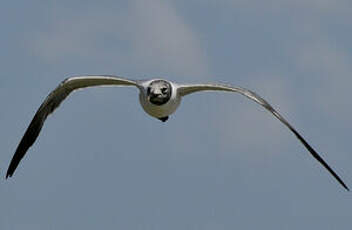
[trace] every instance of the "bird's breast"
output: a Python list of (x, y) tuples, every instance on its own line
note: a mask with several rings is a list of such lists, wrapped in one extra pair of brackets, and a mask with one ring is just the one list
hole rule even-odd
[(167, 103), (160, 105), (156, 105), (151, 103), (144, 94), (140, 93), (139, 97), (140, 103), (145, 112), (150, 115), (157, 118), (165, 117), (170, 115), (175, 112), (179, 105), (181, 101), (181, 98), (176, 95), (172, 95), (170, 99)]

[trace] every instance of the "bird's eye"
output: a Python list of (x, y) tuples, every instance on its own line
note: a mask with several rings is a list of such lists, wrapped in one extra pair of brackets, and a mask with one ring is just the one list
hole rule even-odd
[(161, 91), (163, 94), (167, 93), (167, 89), (169, 88), (164, 87), (162, 89), (161, 87)]

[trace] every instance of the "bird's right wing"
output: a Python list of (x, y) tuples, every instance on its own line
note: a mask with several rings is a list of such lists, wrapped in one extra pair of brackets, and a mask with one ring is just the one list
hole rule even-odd
[(41, 130), (46, 119), (61, 103), (70, 93), (76, 90), (85, 88), (89, 87), (100, 86), (134, 86), (139, 87), (138, 81), (132, 80), (127, 79), (115, 76), (107, 75), (99, 75), (95, 76), (82, 76), (70, 77), (65, 80), (50, 93), (37, 111), (34, 117), (26, 131), (18, 146), (9, 166), (6, 176), (6, 178), (11, 177), (16, 169), (19, 163), (24, 156), (27, 151), (33, 144), (37, 138)]
[(350, 190), (349, 189), (342, 180), (331, 168), (322, 158), (292, 126), (265, 100), (254, 92), (244, 88), (239, 87), (235, 87), (223, 84), (186, 84), (184, 85), (178, 85), (177, 91), (180, 96), (185, 96), (196, 92), (203, 91), (221, 91), (234, 92), (243, 95), (261, 105), (271, 113), (290, 129), (315, 159), (319, 161), (332, 175), (346, 190)]

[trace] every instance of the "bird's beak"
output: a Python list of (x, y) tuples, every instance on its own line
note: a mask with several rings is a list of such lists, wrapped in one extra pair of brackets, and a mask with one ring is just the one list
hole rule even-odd
[(151, 100), (154, 101), (160, 102), (164, 99), (160, 96), (162, 96), (162, 94), (154, 93), (156, 92), (151, 92), (148, 96), (148, 100), (151, 101)]

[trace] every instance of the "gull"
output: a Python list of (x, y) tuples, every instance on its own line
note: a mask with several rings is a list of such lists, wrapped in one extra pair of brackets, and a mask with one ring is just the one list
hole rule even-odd
[(5, 178), (11, 177), (14, 173), (21, 160), (32, 145), (33, 145), (39, 134), (47, 117), (66, 99), (69, 94), (77, 90), (90, 87), (101, 86), (133, 86), (139, 88), (139, 101), (144, 111), (151, 116), (157, 118), (163, 122), (167, 121), (170, 115), (174, 113), (180, 104), (182, 98), (187, 95), (201, 91), (217, 91), (232, 92), (240, 94), (252, 100), (262, 106), (272, 114), (286, 126), (299, 140), (315, 159), (322, 164), (341, 185), (347, 190), (350, 190), (342, 180), (322, 158), (292, 126), (265, 100), (254, 92), (244, 88), (231, 86), (224, 84), (213, 83), (205, 84), (180, 84), (161, 79), (139, 80), (134, 80), (112, 75), (87, 75), (83, 76), (76, 76), (70, 77), (61, 82), (46, 98), (37, 111), (19, 144), (12, 159)]

